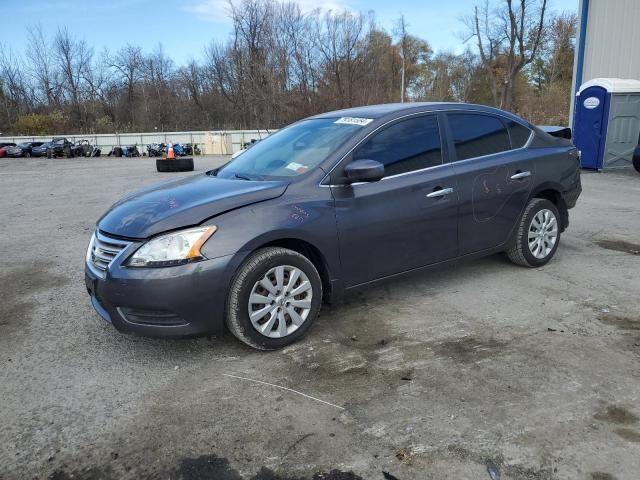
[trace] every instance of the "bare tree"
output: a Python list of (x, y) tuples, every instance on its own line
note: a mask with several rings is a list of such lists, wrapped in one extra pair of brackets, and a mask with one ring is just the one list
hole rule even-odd
[(63, 28), (58, 30), (54, 39), (54, 56), (61, 74), (62, 80), (62, 84), (72, 104), (76, 106), (80, 104), (82, 93), (82, 85), (87, 69), (90, 68), (93, 52), (88, 46), (84, 40), (77, 40), (71, 37), (67, 29)]
[(472, 36), (476, 38), (478, 53), (489, 78), (491, 91), (495, 105), (505, 109), (512, 109), (514, 81), (523, 68), (532, 62), (538, 54), (544, 37), (547, 0), (518, 0), (514, 6), (514, 0), (501, 0), (497, 8), (491, 9), (488, 0), (482, 8), (475, 7), (473, 17), (465, 20)]
[(51, 106), (57, 103), (57, 100), (60, 94), (60, 85), (58, 71), (54, 63), (53, 54), (50, 48), (49, 42), (45, 35), (41, 24), (39, 23), (29, 30), (28, 39), (28, 47), (26, 53), (29, 64), (29, 72), (35, 80), (36, 86), (40, 93), (40, 95), (47, 105)]
[(208, 44), (200, 57), (177, 66), (160, 45), (148, 52), (133, 43), (111, 53), (106, 49), (96, 54), (86, 43), (62, 29), (49, 38), (44, 28), (37, 26), (28, 33), (28, 49), (24, 58), (0, 47), (0, 131), (17, 133), (58, 131), (101, 132), (171, 129), (276, 128), (319, 112), (358, 105), (414, 100), (449, 100), (493, 104), (522, 114), (533, 120), (560, 123), (567, 119), (576, 21), (574, 14), (549, 15), (546, 0), (493, 0), (493, 5), (478, 6), (467, 20), (469, 38), (475, 38), (474, 47), (460, 55), (444, 52), (434, 55), (427, 41), (409, 33), (403, 17), (391, 34), (376, 24), (373, 12), (327, 11), (304, 12), (294, 0), (232, 0), (228, 12), (232, 24), (228, 41)]

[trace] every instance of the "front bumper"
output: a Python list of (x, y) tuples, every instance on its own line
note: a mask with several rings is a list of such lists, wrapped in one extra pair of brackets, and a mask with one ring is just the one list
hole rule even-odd
[(226, 296), (233, 271), (231, 263), (232, 255), (180, 266), (164, 268), (125, 268), (116, 260), (103, 272), (98, 270), (89, 263), (85, 263), (85, 284), (95, 310), (102, 318), (110, 323), (119, 331), (152, 336), (178, 336), (208, 333), (219, 333), (223, 328)]

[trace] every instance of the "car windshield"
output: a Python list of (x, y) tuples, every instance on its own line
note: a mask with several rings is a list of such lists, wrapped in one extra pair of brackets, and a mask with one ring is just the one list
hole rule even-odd
[(28, 147), (29, 145), (29, 143), (28, 143), (24, 142), (26, 143), (21, 143), (16, 146), (18, 147)]
[(255, 144), (229, 163), (217, 170), (212, 174), (224, 178), (234, 178), (248, 180), (256, 180), (286, 178), (301, 175), (314, 169), (356, 132), (370, 121), (352, 122), (348, 120), (364, 120), (362, 119), (349, 119), (323, 118), (305, 120), (294, 124), (275, 133)]

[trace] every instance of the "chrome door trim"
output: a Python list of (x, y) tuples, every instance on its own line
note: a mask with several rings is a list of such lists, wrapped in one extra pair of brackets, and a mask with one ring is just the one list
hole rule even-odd
[(522, 179), (530, 176), (532, 172), (528, 171), (521, 171), (523, 172), (519, 172), (511, 176), (510, 179), (515, 180)]
[(445, 196), (450, 194), (454, 192), (454, 189), (450, 187), (446, 188), (442, 189), (436, 190), (426, 195), (427, 198), (437, 198)]
[(388, 179), (419, 172), (448, 165), (452, 165), (461, 162), (466, 162), (504, 153), (516, 152), (527, 148), (531, 142), (534, 136), (534, 130), (525, 125), (510, 118), (500, 112), (490, 112), (462, 109), (441, 109), (443, 108), (417, 112), (393, 118), (375, 128), (365, 137), (341, 157), (326, 174), (319, 183), (319, 187), (340, 187), (353, 186), (376, 182), (359, 182), (351, 184), (338, 185), (328, 184), (324, 183), (330, 176), (334, 169), (343, 162), (345, 158), (353, 152), (358, 147), (381, 129), (391, 123), (400, 120), (419, 115), (434, 114), (441, 112), (446, 113), (450, 112), (457, 113), (472, 113), (499, 116), (507, 120), (512, 121), (530, 130), (529, 137), (523, 146), (518, 148), (492, 154), (460, 160), (452, 161), (421, 169), (394, 175), (387, 177), (383, 177), (380, 181)]

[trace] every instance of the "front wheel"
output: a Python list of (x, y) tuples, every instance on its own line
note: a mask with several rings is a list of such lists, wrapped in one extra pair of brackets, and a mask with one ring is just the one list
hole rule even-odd
[(560, 237), (559, 213), (555, 205), (547, 199), (533, 198), (525, 209), (518, 225), (515, 238), (512, 245), (507, 251), (508, 258), (516, 264), (528, 267), (540, 267), (549, 262), (554, 255), (559, 245)]
[(319, 313), (322, 301), (322, 283), (319, 273), (311, 261), (304, 256), (294, 251), (278, 247), (267, 247), (252, 254), (239, 268), (231, 284), (227, 300), (226, 325), (233, 335), (251, 347), (263, 350), (271, 350), (287, 346), (303, 337)]

